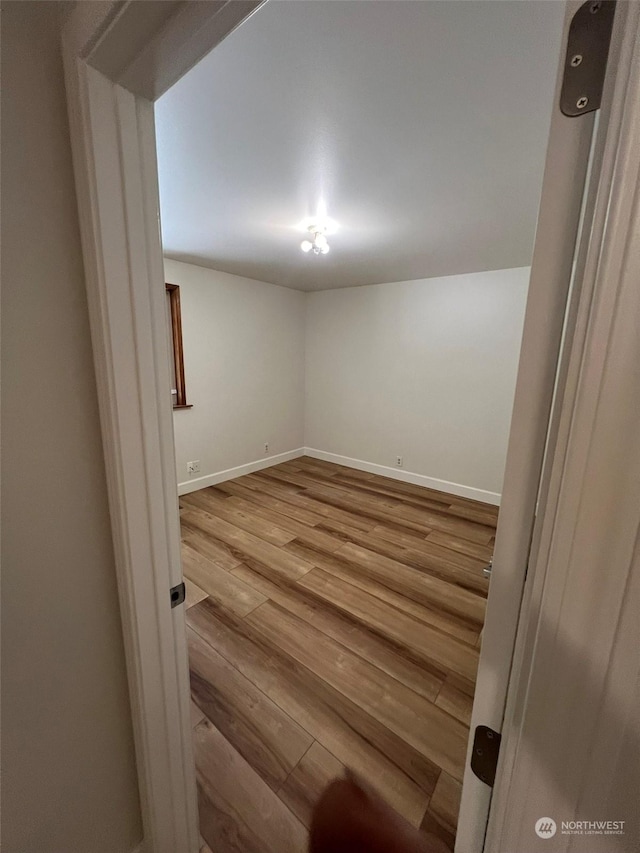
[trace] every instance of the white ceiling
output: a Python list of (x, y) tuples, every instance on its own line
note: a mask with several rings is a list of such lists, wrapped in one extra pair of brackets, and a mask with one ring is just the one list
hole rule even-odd
[[(302, 290), (314, 290), (523, 266), (530, 263), (560, 40), (564, 3), (527, 0), (450, 0), (446, 2), (391, 0), (270, 0), (161, 98), (156, 107), (162, 226), (166, 256)], [(298, 224), (323, 201), (340, 228), (330, 240), (331, 253), (320, 256), (301, 253)]]

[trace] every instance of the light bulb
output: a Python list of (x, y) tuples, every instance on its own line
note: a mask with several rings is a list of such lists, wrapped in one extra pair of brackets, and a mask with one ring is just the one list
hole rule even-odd
[(303, 252), (307, 253), (308, 252), (313, 248), (313, 244), (308, 240), (304, 240), (301, 244), (301, 248)]
[(317, 233), (315, 239), (315, 243), (321, 251), (328, 245), (328, 243), (326, 238), (322, 233)]
[(329, 244), (328, 243), (320, 249), (321, 253), (324, 254), (328, 253), (330, 250)]

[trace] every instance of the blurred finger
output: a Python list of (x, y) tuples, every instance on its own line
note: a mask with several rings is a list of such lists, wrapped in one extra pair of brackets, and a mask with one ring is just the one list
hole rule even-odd
[(352, 774), (345, 779), (337, 780), (328, 786), (315, 808), (310, 832), (310, 853), (450, 853), (446, 845), (434, 836), (420, 832), (412, 826), (364, 783)]

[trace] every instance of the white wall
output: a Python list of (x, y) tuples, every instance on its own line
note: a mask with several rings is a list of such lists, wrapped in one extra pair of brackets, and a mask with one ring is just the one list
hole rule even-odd
[(10, 853), (122, 853), (135, 849), (142, 835), (130, 714), (105, 479), (59, 43), (63, 4), (52, 2), (2, 3), (2, 286), (2, 849)]
[[(269, 458), (300, 449), (304, 443), (305, 293), (167, 259), (165, 263), (166, 281), (180, 285), (187, 400), (194, 408), (174, 411), (177, 477), (181, 492), (203, 487), (218, 480), (213, 475), (248, 463), (269, 464)], [(200, 475), (187, 477), (187, 462), (200, 460)], [(264, 453), (264, 443), (269, 443), (269, 454)]]
[[(174, 412), (177, 475), (182, 493), (279, 461), (281, 454), (295, 454), (302, 446), (340, 462), (391, 468), (387, 473), (492, 502), (499, 502), (503, 475), (530, 268), (522, 268), (414, 281), (305, 293), (166, 259), (166, 280), (181, 285), (181, 294), (187, 397), (193, 408)], [(187, 476), (187, 462), (200, 460), (200, 475)], [(401, 470), (394, 464), (398, 454), (404, 458)]]
[(413, 281), (307, 293), (305, 444), (310, 448), (392, 468), (398, 455), (403, 456), (403, 470), (436, 479), (477, 490), (476, 498), (496, 501), (501, 490), (530, 268), (523, 268)]

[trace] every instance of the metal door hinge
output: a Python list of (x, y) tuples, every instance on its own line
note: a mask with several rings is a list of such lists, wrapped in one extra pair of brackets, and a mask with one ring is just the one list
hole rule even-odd
[(471, 769), (479, 779), (491, 787), (494, 785), (500, 746), (501, 734), (486, 726), (478, 726), (475, 731), (473, 747), (471, 758)]
[(568, 36), (560, 103), (561, 112), (568, 117), (576, 117), (598, 109), (601, 103), (616, 2), (612, 0), (589, 0), (578, 9), (571, 22)]
[(175, 586), (170, 589), (170, 595), (171, 609), (181, 604), (185, 601), (186, 590), (184, 581), (183, 582)]

